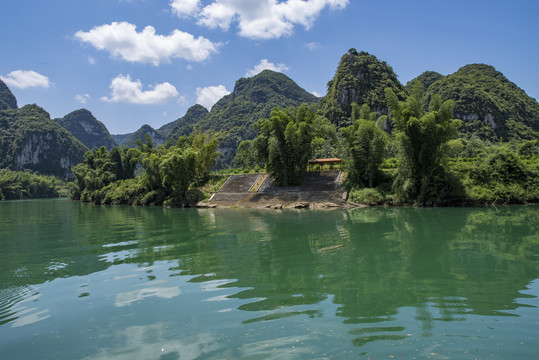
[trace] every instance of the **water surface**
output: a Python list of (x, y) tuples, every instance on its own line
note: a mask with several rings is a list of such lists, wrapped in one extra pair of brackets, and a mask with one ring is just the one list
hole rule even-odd
[(539, 352), (539, 230), (539, 206), (475, 209), (442, 209), (384, 208), (320, 211), (287, 211), (227, 209), (173, 209), (94, 205), (62, 200), (0, 202), (0, 359), (434, 359), (533, 359)]

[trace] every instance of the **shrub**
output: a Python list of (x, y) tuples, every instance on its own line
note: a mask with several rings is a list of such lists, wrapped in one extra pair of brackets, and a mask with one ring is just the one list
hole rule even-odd
[(378, 189), (374, 188), (365, 188), (361, 189), (355, 189), (349, 192), (349, 201), (351, 202), (368, 205), (372, 206), (375, 205), (380, 205), (384, 203), (386, 199), (385, 199), (384, 195), (382, 195)]

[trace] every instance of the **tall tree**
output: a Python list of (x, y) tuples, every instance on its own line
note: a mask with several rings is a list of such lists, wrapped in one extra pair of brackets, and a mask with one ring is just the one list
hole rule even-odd
[(385, 132), (378, 127), (374, 121), (377, 112), (371, 113), (369, 107), (366, 103), (360, 108), (357, 104), (353, 104), (352, 109), (352, 116), (353, 124), (346, 128), (342, 129), (346, 146), (348, 161), (348, 178), (352, 186), (363, 187), (374, 187), (380, 174), (380, 166), (383, 162), (387, 140), (387, 136)]
[(312, 143), (321, 129), (316, 129), (314, 124), (320, 120), (313, 109), (304, 104), (297, 108), (290, 108), (283, 110), (276, 108), (272, 110), (270, 119), (262, 119), (257, 122), (256, 127), (260, 131), (255, 141), (258, 153), (264, 158), (267, 170), (274, 178), (277, 184), (282, 186), (299, 185), (302, 181), (307, 170), (307, 163), (312, 154)]
[(394, 183), (394, 191), (405, 201), (417, 201), (421, 203), (448, 199), (454, 191), (454, 183), (444, 169), (442, 165), (443, 154), (442, 149), (445, 143), (456, 136), (460, 121), (453, 119), (454, 102), (450, 100), (442, 102), (440, 96), (433, 96), (429, 104), (428, 111), (422, 101), (422, 88), (417, 83), (407, 101), (399, 101), (396, 94), (390, 89), (386, 89), (386, 97), (390, 112), (390, 117), (394, 124), (399, 145), (399, 164), (398, 173)]

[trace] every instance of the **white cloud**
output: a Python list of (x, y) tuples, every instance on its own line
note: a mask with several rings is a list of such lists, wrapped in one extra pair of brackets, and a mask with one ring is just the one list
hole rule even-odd
[(96, 61), (93, 57), (89, 56), (88, 57), (88, 62), (93, 65), (97, 62)]
[(8, 86), (18, 87), (16, 88), (24, 89), (32, 87), (37, 87), (50, 88), (51, 83), (47, 77), (36, 72), (31, 70), (16, 70), (11, 72), (5, 77), (1, 76), (0, 77)]
[(305, 46), (306, 47), (310, 50), (315, 50), (319, 48), (320, 46), (320, 44), (316, 42), (308, 42), (310, 43), (306, 43)]
[(315, 91), (312, 91), (311, 94), (317, 97), (321, 97), (324, 96), (319, 93)]
[(199, 8), (200, 0), (173, 0), (169, 3), (174, 13), (180, 17), (193, 16), (198, 12)]
[(182, 106), (187, 106), (189, 103), (186, 97), (182, 95), (178, 99), (178, 104), (180, 104)]
[(245, 76), (250, 77), (254, 76), (258, 74), (264, 70), (272, 70), (277, 72), (281, 72), (289, 70), (289, 69), (285, 64), (281, 63), (277, 65), (271, 62), (270, 62), (266, 59), (261, 59), (260, 63), (250, 70), (248, 70)]
[[(220, 28), (227, 31), (233, 22), (237, 22), (240, 36), (255, 39), (267, 39), (278, 38), (292, 33), (295, 25), (302, 25), (308, 30), (322, 11), (327, 7), (331, 9), (341, 9), (349, 5), (349, 0), (289, 0), (281, 2), (274, 0), (216, 0), (201, 8), (198, 1), (190, 0), (175, 0), (170, 3), (174, 11), (180, 16), (187, 14), (197, 17), (199, 24), (212, 28)], [(178, 13), (176, 9), (179, 3), (184, 11)]]
[(196, 89), (197, 103), (209, 109), (219, 100), (224, 96), (225, 96), (231, 93), (222, 84), (217, 86), (212, 86), (201, 88), (200, 87)]
[(153, 86), (152, 90), (142, 91), (142, 84), (140, 80), (132, 81), (129, 75), (120, 75), (111, 81), (110, 87), (112, 90), (111, 97), (102, 97), (101, 100), (109, 102), (121, 102), (135, 104), (160, 104), (165, 103), (177, 97), (178, 93), (174, 86), (167, 82)]
[(214, 43), (203, 37), (196, 38), (191, 34), (177, 30), (172, 31), (168, 36), (158, 35), (152, 26), (147, 26), (140, 32), (136, 32), (136, 26), (127, 22), (114, 22), (109, 25), (107, 24), (95, 27), (88, 32), (78, 31), (74, 36), (82, 42), (89, 43), (97, 49), (109, 52), (112, 56), (117, 57), (129, 62), (150, 63), (156, 66), (163, 62), (168, 62), (178, 58), (198, 62), (206, 60), (212, 53), (216, 53), (220, 44)]
[(88, 94), (81, 94), (83, 95), (78, 94), (76, 95), (75, 96), (75, 100), (76, 100), (83, 104), (86, 104), (89, 99), (90, 99), (90, 95)]

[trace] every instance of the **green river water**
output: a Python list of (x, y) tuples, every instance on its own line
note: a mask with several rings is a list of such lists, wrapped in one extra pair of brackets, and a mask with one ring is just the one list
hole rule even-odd
[(488, 208), (376, 208), (322, 211), (290, 211), (234, 209), (173, 209), (94, 205), (63, 200), (0, 202), (0, 359), (373, 359), (539, 359), (539, 206)]

